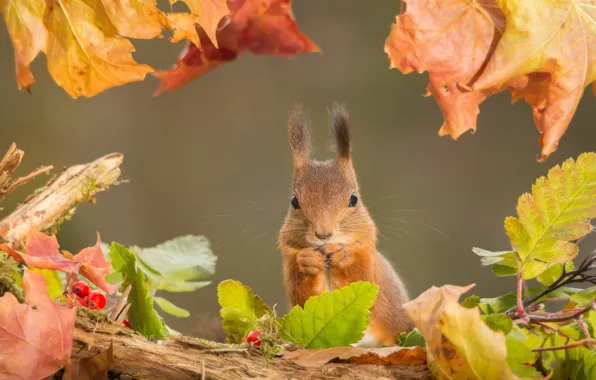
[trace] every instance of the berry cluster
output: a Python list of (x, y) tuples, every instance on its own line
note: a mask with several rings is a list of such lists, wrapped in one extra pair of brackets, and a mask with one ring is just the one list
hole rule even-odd
[(98, 290), (94, 290), (90, 291), (90, 287), (86, 282), (82, 281), (77, 281), (72, 284), (71, 289), (72, 293), (76, 295), (78, 300), (79, 305), (86, 307), (90, 309), (102, 309), (106, 306), (107, 302), (106, 297), (104, 293)]

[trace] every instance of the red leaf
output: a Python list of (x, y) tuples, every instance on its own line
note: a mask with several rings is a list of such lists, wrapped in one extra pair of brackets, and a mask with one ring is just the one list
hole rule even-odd
[(290, 57), (303, 52), (318, 52), (319, 48), (299, 31), (291, 6), (291, 0), (228, 0), (228, 7), (234, 13), (229, 17), (224, 17), (220, 22), (217, 37), (219, 49), (214, 46), (201, 28), (197, 28), (202, 51), (192, 44), (187, 45), (174, 67), (168, 71), (154, 73), (162, 82), (154, 94), (158, 95), (167, 90), (171, 91), (210, 71), (221, 64), (235, 59), (239, 53), (250, 51), (257, 54), (266, 54)]
[(75, 256), (64, 250), (62, 255), (58, 249), (59, 245), (56, 239), (55, 235), (49, 236), (39, 232), (35, 232), (28, 237), (26, 245), (26, 254), (13, 249), (9, 244), (0, 244), (0, 249), (7, 252), (16, 260), (20, 262), (25, 262), (30, 268), (36, 268), (54, 270), (59, 270), (68, 273), (78, 273), (85, 277), (103, 290), (110, 294), (114, 293), (119, 287), (118, 285), (110, 285), (105, 281), (105, 277), (113, 272), (110, 262), (106, 261), (103, 253), (100, 247), (100, 234), (97, 235), (97, 242), (95, 246), (86, 248), (82, 250)]
[(105, 277), (113, 272), (111, 265), (111, 262), (105, 260), (105, 258), (100, 246), (101, 240), (98, 232), (96, 246), (85, 248), (73, 257), (73, 261), (80, 264), (79, 273), (88, 279), (100, 288), (110, 294), (114, 293), (119, 287), (119, 285), (110, 285), (105, 281)]
[(78, 264), (75, 263), (61, 255), (58, 249), (59, 245), (56, 239), (55, 235), (49, 236), (39, 232), (34, 232), (27, 238), (26, 249), (27, 254), (22, 253), (13, 249), (10, 245), (4, 244), (0, 245), (0, 249), (6, 251), (16, 260), (20, 262), (25, 262), (30, 268), (36, 268), (54, 270), (60, 270), (69, 273), (78, 271)]
[(68, 363), (72, 349), (72, 343), (76, 313), (76, 308), (70, 308), (59, 305), (51, 301), (43, 275), (37, 274), (25, 268), (23, 279), (23, 286), (26, 297), (26, 304), (19, 304), (16, 298), (10, 293), (6, 293), (0, 299), (0, 358), (0, 378), (5, 379), (39, 379), (49, 377)]

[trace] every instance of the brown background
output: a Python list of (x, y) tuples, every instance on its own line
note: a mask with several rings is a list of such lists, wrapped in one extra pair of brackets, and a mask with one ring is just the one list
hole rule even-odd
[[(424, 98), (426, 75), (403, 75), (391, 69), (382, 47), (400, 6), (398, 1), (376, 1), (374, 8), (362, 2), (298, 0), (293, 7), (301, 29), (322, 48), (323, 54), (302, 55), (290, 60), (271, 56), (246, 55), (174, 92), (155, 98), (151, 96), (158, 83), (154, 78), (110, 90), (91, 99), (73, 100), (49, 78), (43, 56), (32, 65), (37, 82), (31, 95), (17, 92), (11, 43), (4, 26), (0, 28), (0, 149), (5, 150), (13, 140), (27, 153), (20, 173), (48, 163), (60, 167), (88, 161), (115, 150), (124, 154), (123, 177), (132, 181), (100, 195), (96, 206), (83, 205), (72, 222), (64, 225), (59, 238), (63, 248), (74, 251), (93, 243), (98, 230), (105, 241), (115, 241), (128, 245), (150, 246), (181, 234), (206, 234), (219, 258), (214, 284), (195, 293), (171, 295), (171, 299), (194, 314), (218, 312), (215, 285), (228, 277), (247, 283), (270, 304), (277, 303), (285, 310), (276, 235), (290, 200), (291, 161), (286, 139), (286, 117), (291, 102), (301, 100), (311, 112), (318, 159), (327, 157), (327, 107), (336, 100), (347, 105), (354, 123), (354, 157), (364, 199), (384, 234), (379, 246), (399, 270), (414, 297), (432, 285), (477, 283), (476, 293), (489, 297), (514, 289), (514, 280), (495, 278), (470, 250), (475, 246), (496, 250), (509, 248), (502, 225), (504, 217), (514, 214), (517, 197), (528, 190), (537, 176), (545, 174), (549, 167), (596, 147), (593, 94), (585, 96), (558, 151), (544, 164), (536, 163), (539, 136), (526, 103), (510, 106), (510, 95), (495, 96), (482, 105), (477, 134), (463, 136), (458, 142), (436, 136), (443, 118), (432, 98)], [(162, 69), (171, 66), (182, 47), (163, 41), (136, 41), (136, 59)], [(166, 318), (173, 328), (190, 334), (199, 322), (191, 317), (185, 320)], [(12, 195), (3, 214), (36, 185)], [(594, 238), (581, 244), (584, 253), (596, 246)]]

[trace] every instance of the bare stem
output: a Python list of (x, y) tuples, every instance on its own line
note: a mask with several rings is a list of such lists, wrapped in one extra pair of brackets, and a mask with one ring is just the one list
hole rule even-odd
[(522, 299), (523, 279), (522, 274), (523, 270), (522, 272), (518, 273), (517, 282), (517, 315), (521, 317), (525, 315), (524, 306)]
[(577, 318), (583, 314), (593, 309), (594, 304), (590, 304), (590, 305), (578, 310), (571, 313), (559, 314), (554, 314), (550, 316), (537, 315), (533, 314), (528, 315), (530, 322), (558, 322), (569, 321)]
[(532, 349), (533, 352), (540, 352), (558, 350), (562, 350), (579, 347), (592, 345), (596, 343), (596, 339), (582, 339), (584, 340), (577, 341), (569, 344), (558, 346), (543, 347)]
[(540, 326), (545, 329), (548, 330), (552, 331), (566, 338), (571, 339), (572, 339), (569, 335), (560, 330), (549, 325), (545, 323), (536, 321), (531, 322), (533, 323)]

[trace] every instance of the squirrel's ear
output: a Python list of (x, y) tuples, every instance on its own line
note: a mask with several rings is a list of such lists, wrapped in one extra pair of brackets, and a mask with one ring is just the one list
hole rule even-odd
[(309, 159), (311, 147), (309, 127), (310, 121), (301, 104), (295, 103), (291, 109), (289, 115), (288, 135), (292, 153), (293, 162), (295, 167), (299, 167), (305, 164)]
[(332, 134), (335, 141), (335, 148), (339, 159), (350, 161), (350, 142), (351, 138), (350, 131), (350, 123), (349, 116), (346, 109), (342, 106), (336, 103), (332, 107), (330, 114), (331, 119), (330, 124)]

